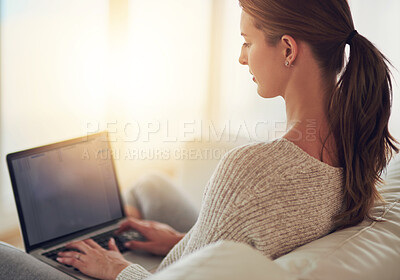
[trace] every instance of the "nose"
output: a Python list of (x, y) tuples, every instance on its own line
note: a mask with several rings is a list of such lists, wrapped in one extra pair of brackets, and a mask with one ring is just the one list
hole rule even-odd
[(244, 47), (242, 47), (241, 52), (239, 58), (239, 63), (243, 65), (247, 65), (247, 54), (245, 52)]

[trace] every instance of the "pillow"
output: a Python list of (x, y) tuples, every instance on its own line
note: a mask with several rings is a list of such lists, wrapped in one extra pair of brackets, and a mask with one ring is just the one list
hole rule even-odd
[(387, 220), (383, 222), (374, 222), (367, 220), (356, 226), (336, 232), (298, 248), (274, 261), (280, 266), (293, 273), (301, 276), (301, 279), (339, 279), (343, 280), (366, 279), (399, 279), (400, 269), (400, 157), (398, 157), (391, 161), (384, 176), (385, 184), (380, 191), (387, 203), (376, 203), (371, 212), (376, 217)]
[(229, 241), (218, 241), (203, 248), (183, 258), (147, 279), (152, 280), (165, 280), (170, 279), (179, 280), (183, 279), (188, 280), (240, 280), (244, 279), (255, 280), (293, 280), (297, 278), (283, 269), (271, 260), (267, 258), (258, 251), (245, 244)]

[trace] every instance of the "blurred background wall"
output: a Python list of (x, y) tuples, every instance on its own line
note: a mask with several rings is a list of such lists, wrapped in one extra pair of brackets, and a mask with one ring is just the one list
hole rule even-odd
[[(224, 152), (231, 147), (249, 141), (264, 141), (279, 137), (285, 129), (285, 110), (282, 98), (264, 100), (258, 96), (247, 67), (237, 63), (242, 42), (239, 29), (240, 9), (237, 1), (214, 0), (1, 0), (1, 25), (0, 152), (0, 232), (18, 225), (5, 158), (7, 153), (104, 130), (110, 132), (119, 180), (123, 188), (127, 188), (141, 175), (151, 170), (157, 170), (167, 173), (183, 184), (192, 180), (196, 186), (192, 187), (193, 197), (201, 195), (198, 186), (204, 185), (210, 173)], [(396, 67), (400, 67), (399, 1), (350, 0), (357, 30), (377, 45)], [(395, 101), (390, 125), (394, 135), (400, 139), (400, 121), (399, 72), (393, 69), (396, 82), (394, 88)], [(185, 176), (188, 166), (200, 171)], [(215, 142), (219, 150), (215, 151)]]

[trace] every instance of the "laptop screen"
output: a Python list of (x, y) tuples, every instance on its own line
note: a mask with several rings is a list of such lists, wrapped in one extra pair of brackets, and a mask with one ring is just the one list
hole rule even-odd
[(85, 137), (8, 155), (8, 161), (18, 208), (21, 221), (25, 228), (26, 233), (24, 237), (28, 239), (29, 246), (33, 246), (50, 240), (118, 219), (123, 217), (121, 201), (106, 133), (102, 133)]

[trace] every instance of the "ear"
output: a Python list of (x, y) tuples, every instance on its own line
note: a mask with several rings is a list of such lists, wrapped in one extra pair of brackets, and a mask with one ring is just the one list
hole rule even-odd
[(284, 51), (283, 50), (284, 59), (285, 63), (286, 61), (288, 62), (290, 66), (293, 66), (294, 65), (294, 61), (296, 60), (298, 52), (298, 47), (297, 43), (294, 38), (288, 35), (283, 35), (281, 38), (281, 43), (283, 47)]

